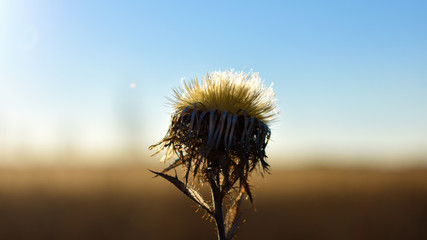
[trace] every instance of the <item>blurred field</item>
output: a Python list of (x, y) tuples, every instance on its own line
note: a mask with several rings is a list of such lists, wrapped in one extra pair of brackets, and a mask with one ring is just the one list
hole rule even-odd
[[(84, 168), (60, 167), (21, 169), (0, 169), (0, 239), (104, 239), (210, 239), (215, 240), (214, 223), (202, 218), (203, 214), (199, 212), (195, 214), (195, 205), (163, 179), (155, 178), (143, 166), (124, 166), (122, 167), (88, 167)], [(253, 180), (257, 211), (253, 212), (249, 204), (245, 202), (244, 215), (247, 220), (238, 231), (238, 239), (326, 239), (330, 240), (383, 239), (427, 239), (427, 170), (411, 170), (389, 171), (329, 169), (276, 170), (263, 180), (258, 178)]]

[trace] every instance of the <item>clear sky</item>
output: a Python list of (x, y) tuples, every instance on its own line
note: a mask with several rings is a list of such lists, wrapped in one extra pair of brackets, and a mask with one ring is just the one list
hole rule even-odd
[(166, 1), (42, 1), (0, 0), (0, 162), (12, 159), (23, 152), (33, 155), (70, 149), (83, 153), (106, 153), (120, 151), (130, 145), (145, 151), (149, 145), (160, 139), (166, 131), (171, 110), (166, 104), (173, 87), (179, 86), (181, 78), (189, 79), (202, 76), (209, 71), (231, 69), (259, 72), (267, 85), (273, 82), (280, 109), (279, 120), (271, 126), (273, 134), (269, 149), (272, 156), (330, 153), (380, 154), (389, 156), (427, 153), (427, 1)]

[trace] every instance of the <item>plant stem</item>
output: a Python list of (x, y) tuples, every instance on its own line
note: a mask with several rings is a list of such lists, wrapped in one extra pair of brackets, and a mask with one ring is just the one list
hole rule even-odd
[(209, 180), (212, 194), (212, 198), (214, 203), (214, 218), (216, 223), (218, 236), (218, 240), (227, 240), (226, 237), (224, 221), (223, 215), (223, 211), (222, 207), (223, 199), (222, 199), (219, 187), (217, 186), (214, 179), (210, 178)]
[(215, 219), (217, 227), (218, 235), (218, 239), (221, 240), (226, 240), (224, 222), (222, 208), (222, 200), (218, 201), (215, 201)]

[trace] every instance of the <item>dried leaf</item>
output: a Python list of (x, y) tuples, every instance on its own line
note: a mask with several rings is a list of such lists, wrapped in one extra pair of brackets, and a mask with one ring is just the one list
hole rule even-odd
[(158, 176), (160, 176), (167, 180), (173, 184), (182, 192), (188, 197), (195, 202), (212, 216), (213, 216), (213, 212), (212, 212), (211, 208), (202, 197), (196, 190), (188, 186), (177, 178), (160, 172), (156, 172), (151, 170), (148, 170), (157, 175)]
[(182, 160), (183, 159), (179, 158), (177, 159), (171, 164), (166, 168), (163, 171), (162, 169), (162, 173), (168, 172), (169, 171), (173, 169), (182, 164)]
[(225, 224), (227, 239), (231, 240), (233, 237), (238, 227), (241, 222), (241, 216), (239, 210), (241, 204), (242, 198), (244, 191), (242, 190), (233, 202), (228, 211), (225, 220)]

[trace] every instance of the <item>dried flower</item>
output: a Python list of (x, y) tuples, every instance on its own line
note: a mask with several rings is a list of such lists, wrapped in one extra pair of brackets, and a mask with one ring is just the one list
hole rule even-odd
[[(170, 127), (166, 135), (161, 141), (149, 148), (159, 147), (156, 154), (164, 149), (168, 150), (161, 161), (165, 161), (174, 155), (179, 156), (172, 164), (160, 173), (154, 172), (173, 183), (215, 218), (218, 227), (218, 221), (223, 220), (222, 216), (216, 216), (220, 208), (222, 210), (222, 201), (238, 181), (240, 186), (237, 195), (231, 205), (235, 216), (227, 219), (224, 234), (228, 232), (229, 237), (219, 239), (231, 239), (234, 233), (233, 224), (237, 227), (236, 218), (242, 194), (246, 193), (253, 202), (248, 180), (249, 174), (258, 167), (263, 171), (269, 172), (269, 165), (266, 161), (265, 150), (271, 134), (269, 125), (276, 117), (276, 102), (272, 88), (266, 88), (260, 79), (258, 74), (251, 72), (247, 73), (231, 71), (208, 73), (201, 83), (196, 79), (188, 83), (184, 81), (184, 87), (173, 90), (175, 99), (171, 100), (174, 111), (172, 115)], [(187, 186), (188, 180), (191, 175), (201, 183), (206, 182), (210, 184), (215, 204), (219, 201), (221, 205), (210, 207), (196, 191)], [(164, 173), (181, 165), (185, 168), (185, 184), (177, 179)]]

